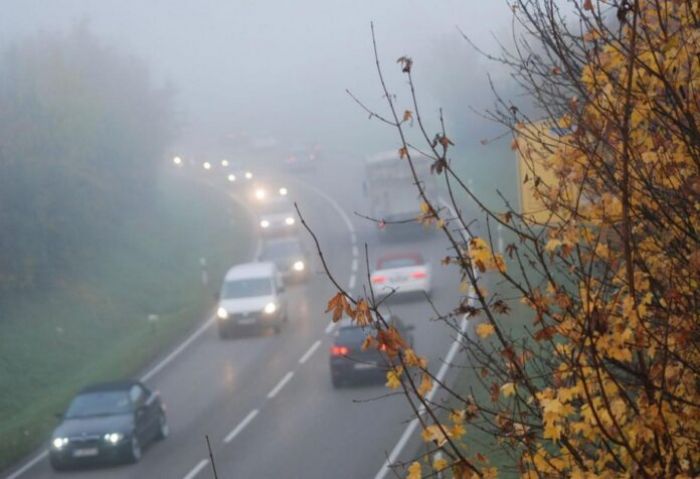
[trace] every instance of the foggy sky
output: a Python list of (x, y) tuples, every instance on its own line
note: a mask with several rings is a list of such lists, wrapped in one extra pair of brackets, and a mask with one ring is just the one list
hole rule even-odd
[(347, 87), (373, 107), (383, 107), (372, 54), (369, 24), (374, 20), (381, 55), (395, 90), (404, 86), (394, 60), (405, 53), (415, 59), (415, 73), (426, 105), (431, 113), (446, 100), (446, 90), (463, 87), (462, 95), (480, 102), (488, 92), (486, 77), (488, 62), (464, 56), (473, 55), (455, 30), (457, 25), (486, 47), (494, 46), (490, 32), (506, 32), (511, 18), (505, 1), (444, 0), (438, 1), (398, 0), (361, 0), (357, 1), (311, 0), (282, 1), (228, 0), (0, 0), (0, 47), (4, 47), (16, 39), (41, 31), (62, 32), (83, 21), (105, 42), (145, 60), (157, 83), (172, 85), (176, 92), (176, 106), (184, 134), (215, 135), (244, 132), (257, 136), (273, 136), (287, 142), (331, 139), (345, 145), (361, 142), (365, 135), (382, 131), (380, 125), (367, 123), (367, 117), (344, 92)]

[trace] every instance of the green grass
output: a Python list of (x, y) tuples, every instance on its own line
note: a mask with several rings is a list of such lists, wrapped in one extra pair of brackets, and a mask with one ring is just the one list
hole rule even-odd
[[(76, 391), (90, 382), (128, 377), (139, 372), (161, 352), (178, 341), (200, 321), (212, 305), (214, 292), (227, 267), (249, 255), (252, 239), (248, 236), (247, 218), (222, 193), (183, 177), (164, 175), (156, 188), (156, 206), (135, 213), (129, 223), (120, 228), (120, 233), (105, 246), (103, 254), (90, 260), (46, 290), (3, 304), (0, 330), (0, 471), (41, 445), (55, 424), (55, 413), (61, 412)], [(201, 283), (200, 257), (207, 257), (210, 284), (205, 288)], [(158, 314), (157, 323), (147, 320), (149, 314)]]

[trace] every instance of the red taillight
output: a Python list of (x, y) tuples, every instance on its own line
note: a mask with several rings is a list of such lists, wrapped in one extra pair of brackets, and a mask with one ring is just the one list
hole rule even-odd
[(382, 351), (386, 351), (387, 349), (387, 348), (386, 344), (382, 344), (379, 346), (379, 350)]
[(427, 278), (427, 273), (423, 271), (416, 271), (412, 273), (411, 276), (414, 279), (423, 279)]
[(347, 347), (343, 346), (337, 346), (335, 345), (331, 347), (331, 355), (334, 356), (345, 356), (349, 353), (349, 349)]
[(376, 276), (372, 276), (372, 283), (377, 284), (381, 284), (385, 282), (386, 282), (386, 277), (382, 275), (374, 275)]

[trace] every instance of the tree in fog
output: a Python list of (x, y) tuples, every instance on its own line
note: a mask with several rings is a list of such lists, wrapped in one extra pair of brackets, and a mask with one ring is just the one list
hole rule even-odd
[[(521, 32), (513, 50), (504, 50), (497, 60), (508, 66), (527, 95), (511, 99), (497, 98), (498, 108), (489, 114), (513, 133), (512, 147), (525, 168), (523, 182), (540, 209), (525, 211), (506, 203), (500, 211), (489, 210), (455, 172), (450, 156), (453, 143), (444, 128), (430, 132), (421, 117), (412, 72), (416, 67), (408, 57), (398, 59), (413, 99), (411, 106), (398, 105), (378, 66), (389, 113), (375, 115), (398, 132), (398, 151), (407, 168), (414, 169), (417, 154), (432, 157), (432, 173), (442, 179), (456, 215), (424, 192), (418, 172), (413, 171), (424, 214), (417, 220), (441, 230), (453, 248), (443, 263), (461, 272), (464, 300), (432, 327), (452, 327), (474, 372), (469, 392), (442, 385), (455, 407), (449, 411), (425, 398), (436, 382), (433, 369), (383, 318), (372, 295), (356, 298), (340, 288), (327, 307), (337, 321), (343, 313), (371, 328), (364, 347), (382, 349), (394, 365), (387, 373), (387, 387), (404, 391), (420, 421), (428, 454), (405, 467), (409, 478), (429, 477), (448, 468), (454, 478), (491, 477), (510, 472), (529, 477), (697, 477), (700, 473), (700, 331), (698, 322), (700, 161), (700, 3), (688, 0), (630, 0), (569, 2), (566, 15), (555, 0), (516, 0), (512, 8)], [(487, 222), (481, 237), (475, 236), (454, 195), (461, 192), (482, 207)], [(497, 466), (474, 450), (471, 433), (484, 432), (510, 458)], [(516, 239), (500, 254), (494, 246), (491, 227), (498, 223)], [(459, 320), (465, 314), (476, 324), (473, 336), (459, 330)], [(528, 307), (531, 318), (511, 317), (514, 302)], [(507, 286), (489, 292), (483, 282), (490, 276)], [(517, 102), (535, 102), (537, 114), (526, 115)], [(417, 131), (423, 143), (411, 142)], [(443, 457), (431, 461), (438, 450)]]
[(0, 57), (0, 294), (28, 291), (57, 278), (57, 271), (69, 272), (77, 267), (77, 263), (98, 253), (118, 230), (124, 217), (148, 203), (155, 176), (156, 163), (160, 158), (171, 128), (167, 93), (153, 87), (145, 67), (140, 62), (105, 45), (82, 25), (67, 34), (40, 34), (7, 47)]

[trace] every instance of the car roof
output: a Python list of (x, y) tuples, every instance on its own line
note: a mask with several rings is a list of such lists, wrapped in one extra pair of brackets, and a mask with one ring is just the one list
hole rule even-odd
[[(370, 329), (370, 326), (360, 326), (349, 317), (344, 315), (338, 323), (338, 330), (361, 329)], [(389, 313), (382, 313), (382, 317), (383, 317), (385, 321), (390, 322), (395, 319), (398, 319), (398, 317)]]
[(276, 268), (273, 262), (253, 262), (249, 263), (239, 264), (229, 269), (225, 276), (225, 280), (228, 281), (238, 279), (249, 278), (272, 277), (276, 271)]
[(130, 389), (134, 386), (142, 384), (136, 380), (118, 380), (120, 381), (115, 381), (99, 383), (93, 384), (85, 387), (81, 390), (79, 394), (90, 393), (95, 392), (118, 391), (126, 391)]
[(297, 244), (302, 244), (301, 239), (295, 236), (288, 237), (278, 238), (273, 239), (269, 239), (263, 242), (263, 248), (280, 244), (292, 243)]
[(415, 260), (419, 264), (424, 264), (425, 260), (421, 254), (417, 252), (395, 252), (379, 256), (376, 261), (377, 265), (385, 261), (390, 261), (400, 259), (411, 259)]

